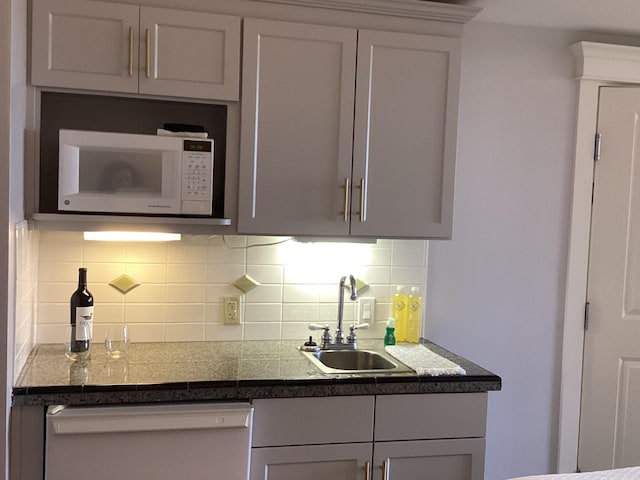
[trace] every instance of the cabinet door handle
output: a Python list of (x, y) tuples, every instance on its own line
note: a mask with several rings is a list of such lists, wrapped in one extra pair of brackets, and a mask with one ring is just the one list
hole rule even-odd
[(133, 52), (134, 54), (133, 47), (133, 27), (129, 27), (129, 39), (128, 37), (129, 45), (128, 70), (128, 74), (131, 78), (133, 75)]
[(368, 460), (367, 462), (366, 460), (364, 469), (365, 471), (365, 480), (371, 480), (370, 476), (371, 472), (371, 464)]
[(350, 180), (349, 178), (345, 178), (344, 187), (344, 214), (343, 219), (346, 224), (349, 220), (349, 209), (350, 187)]
[(382, 468), (382, 480), (389, 480), (389, 459), (387, 459), (383, 461)]
[(365, 179), (361, 177), (360, 182), (360, 209), (359, 216), (360, 222), (366, 222), (366, 188)]
[(147, 27), (145, 30), (146, 58), (145, 72), (146, 78), (150, 78), (150, 31)]

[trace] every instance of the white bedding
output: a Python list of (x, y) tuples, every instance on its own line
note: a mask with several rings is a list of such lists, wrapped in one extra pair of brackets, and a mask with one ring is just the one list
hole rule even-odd
[(640, 480), (640, 467), (631, 467), (629, 468), (616, 469), (610, 470), (593, 472), (589, 472), (569, 474), (559, 474), (519, 477), (510, 480)]

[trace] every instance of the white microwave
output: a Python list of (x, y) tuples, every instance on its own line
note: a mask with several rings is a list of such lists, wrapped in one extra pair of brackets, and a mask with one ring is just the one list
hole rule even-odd
[(58, 210), (63, 211), (89, 213), (146, 214), (198, 216), (211, 216), (213, 206), (214, 147), (212, 139), (86, 131), (60, 129), (59, 137)]

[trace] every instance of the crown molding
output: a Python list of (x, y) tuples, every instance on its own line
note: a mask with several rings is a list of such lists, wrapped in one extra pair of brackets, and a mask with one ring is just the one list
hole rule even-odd
[(592, 80), (605, 82), (640, 83), (640, 47), (588, 42), (581, 42), (571, 45), (570, 49), (576, 59), (576, 72), (579, 80)]
[(463, 24), (468, 22), (476, 16), (482, 9), (478, 7), (466, 6), (428, 1), (418, 0), (260, 0), (267, 3), (283, 4), (318, 8), (393, 16), (457, 23)]

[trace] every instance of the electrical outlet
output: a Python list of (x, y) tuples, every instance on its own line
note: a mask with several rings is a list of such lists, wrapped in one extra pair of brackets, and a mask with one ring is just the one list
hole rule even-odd
[(358, 324), (363, 323), (373, 324), (375, 320), (375, 297), (360, 297), (358, 300)]
[(223, 323), (227, 325), (240, 324), (240, 311), (241, 301), (239, 296), (229, 296), (223, 298)]

